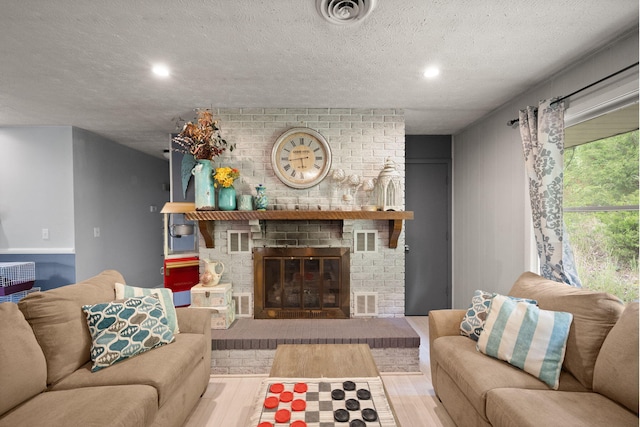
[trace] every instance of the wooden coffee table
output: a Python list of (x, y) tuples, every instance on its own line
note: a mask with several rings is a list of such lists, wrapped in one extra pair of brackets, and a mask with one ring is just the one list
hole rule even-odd
[(313, 378), (320, 378), (327, 377), (331, 378), (350, 377), (378, 377), (379, 373), (368, 344), (280, 344), (277, 348), (270, 373), (270, 377)]
[[(269, 376), (275, 378), (329, 378), (380, 377), (379, 373), (368, 344), (279, 344), (277, 349)], [(384, 393), (396, 425), (400, 426), (387, 392), (382, 383)]]

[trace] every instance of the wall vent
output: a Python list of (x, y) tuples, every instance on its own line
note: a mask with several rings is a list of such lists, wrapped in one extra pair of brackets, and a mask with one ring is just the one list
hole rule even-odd
[(365, 292), (359, 293), (353, 292), (353, 308), (352, 312), (354, 317), (377, 317), (378, 313), (378, 292)]
[(354, 241), (354, 253), (374, 253), (378, 251), (378, 243), (377, 245), (378, 237), (378, 230), (359, 230), (354, 232), (355, 236)]
[(252, 249), (252, 240), (249, 231), (241, 230), (243, 231), (235, 230), (227, 230), (228, 254), (239, 254), (241, 253), (250, 254)]
[(377, 0), (316, 0), (316, 6), (319, 14), (325, 19), (331, 23), (341, 25), (353, 24), (362, 20), (371, 13), (375, 6)]
[(235, 308), (236, 312), (235, 314), (237, 318), (242, 318), (246, 317), (253, 318), (252, 308), (253, 306), (252, 301), (252, 294), (248, 292), (246, 293), (233, 293), (232, 296), (233, 300), (235, 300)]

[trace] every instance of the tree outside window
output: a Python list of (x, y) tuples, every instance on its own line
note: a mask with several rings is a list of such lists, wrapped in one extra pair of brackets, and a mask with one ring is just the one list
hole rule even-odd
[(580, 278), (585, 288), (607, 292), (616, 295), (626, 302), (638, 299), (639, 206), (639, 163), (638, 130), (636, 130), (565, 149), (564, 159), (564, 218)]

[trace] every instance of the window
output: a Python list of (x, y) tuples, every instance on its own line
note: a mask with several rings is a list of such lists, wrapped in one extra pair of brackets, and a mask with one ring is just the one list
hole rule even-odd
[[(638, 112), (637, 103), (629, 107), (580, 123), (566, 129), (564, 163), (564, 219), (580, 279), (585, 288), (609, 292), (628, 302), (638, 298), (639, 202), (639, 191), (638, 168), (639, 162), (638, 139)], [(627, 118), (620, 120), (625, 113)]]

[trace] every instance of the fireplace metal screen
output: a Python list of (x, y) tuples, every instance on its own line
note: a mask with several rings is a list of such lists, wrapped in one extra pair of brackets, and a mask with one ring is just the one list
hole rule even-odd
[(254, 318), (349, 318), (350, 297), (349, 292), (349, 248), (255, 248), (254, 252)]

